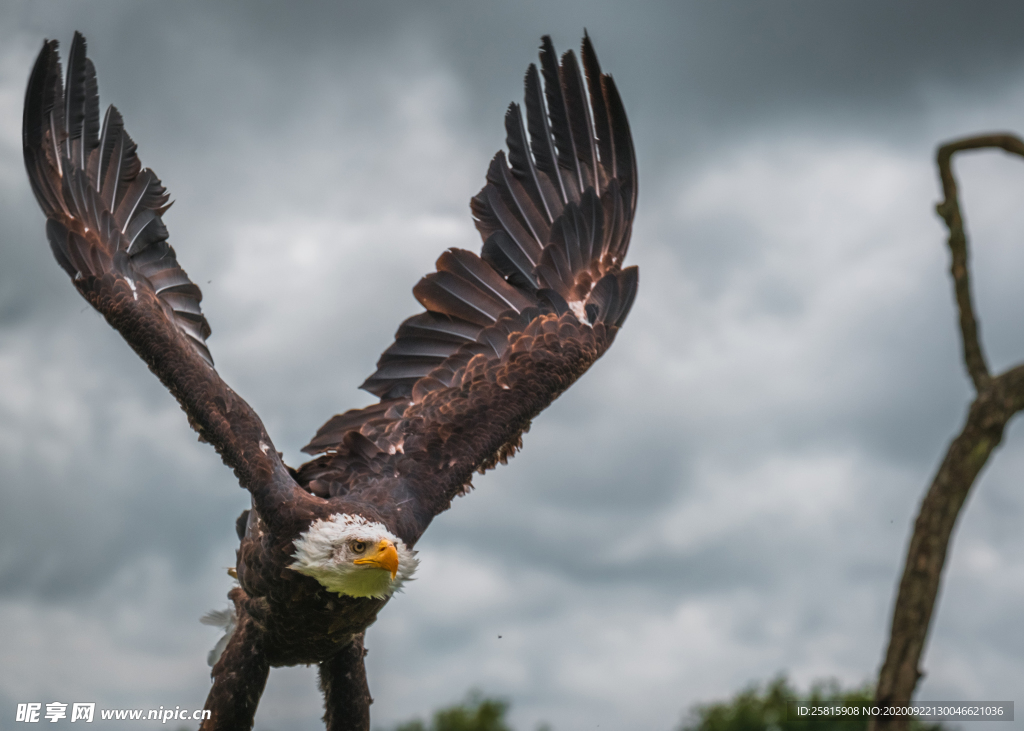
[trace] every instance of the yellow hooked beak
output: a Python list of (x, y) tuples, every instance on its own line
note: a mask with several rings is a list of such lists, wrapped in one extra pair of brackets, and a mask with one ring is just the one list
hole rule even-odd
[(353, 561), (354, 564), (361, 565), (369, 565), (381, 569), (387, 570), (391, 575), (393, 581), (398, 573), (399, 561), (398, 553), (394, 545), (390, 540), (384, 539), (379, 542), (376, 546), (368, 550), (366, 555)]

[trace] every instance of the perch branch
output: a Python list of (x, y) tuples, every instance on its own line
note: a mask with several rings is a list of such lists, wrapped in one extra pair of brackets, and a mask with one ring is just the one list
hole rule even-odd
[[(955, 152), (994, 147), (1024, 157), (1024, 141), (1012, 134), (991, 134), (952, 141), (938, 148), (937, 162), (945, 199), (936, 206), (949, 231), (948, 243), (952, 258), (951, 271), (958, 308), (965, 365), (977, 393), (960, 434), (953, 440), (922, 502), (914, 528), (896, 600), (889, 643), (876, 690), (875, 706), (905, 706), (911, 699), (921, 674), (919, 666), (926, 642), (952, 532), (960, 512), (977, 477), (1001, 439), (1007, 422), (1024, 407), (1024, 363), (992, 378), (986, 364), (971, 299), (967, 243), (951, 161)], [(909, 716), (872, 717), (868, 731), (905, 731), (909, 725)]]

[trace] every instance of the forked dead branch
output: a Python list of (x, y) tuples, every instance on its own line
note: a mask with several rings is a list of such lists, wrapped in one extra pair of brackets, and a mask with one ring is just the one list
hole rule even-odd
[[(948, 243), (951, 254), (951, 271), (959, 313), (964, 363), (977, 392), (962, 429), (950, 446), (922, 502), (911, 539), (895, 605), (888, 648), (876, 690), (876, 706), (905, 706), (911, 699), (922, 673), (918, 666), (923, 653), (953, 529), (970, 490), (989, 457), (1002, 440), (1004, 429), (1012, 417), (1024, 408), (1024, 364), (1019, 364), (996, 376), (990, 374), (979, 335), (979, 329), (971, 298), (968, 246), (951, 159), (960, 151), (997, 148), (1024, 158), (1024, 141), (1012, 134), (989, 134), (952, 141), (938, 148), (937, 163), (945, 199), (936, 206), (949, 231)], [(869, 731), (902, 731), (910, 725), (908, 716), (872, 718)]]

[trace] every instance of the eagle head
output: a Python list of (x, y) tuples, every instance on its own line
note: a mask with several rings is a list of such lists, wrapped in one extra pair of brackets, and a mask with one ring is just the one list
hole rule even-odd
[(358, 515), (337, 513), (326, 520), (318, 519), (292, 543), (296, 550), (292, 557), (296, 560), (288, 568), (314, 578), (329, 591), (340, 595), (386, 599), (412, 577), (418, 563), (415, 553), (381, 523), (369, 521)]

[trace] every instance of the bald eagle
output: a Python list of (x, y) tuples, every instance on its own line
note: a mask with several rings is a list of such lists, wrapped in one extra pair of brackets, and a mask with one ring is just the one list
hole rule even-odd
[(470, 201), (473, 217), (484, 243), (480, 254), (458, 249), (446, 250), (412, 292), (426, 310), (405, 320), (362, 388), (379, 397), (379, 404), (338, 414), (323, 424), (304, 450), (315, 458), (295, 469), (285, 465), (257, 414), (219, 376), (207, 344), (211, 329), (200, 307), (201, 293), (179, 264), (162, 218), (170, 197), (153, 170), (143, 167), (117, 108), (110, 106), (100, 120), (96, 75), (82, 35), (75, 33), (63, 80), (57, 41), (45, 41), (28, 81), (23, 120), (24, 159), (33, 191), (44, 213), (51, 252), (81, 295), (118, 331), (176, 398), (202, 441), (210, 442), (251, 495), (251, 508), (239, 516), (233, 609), (220, 618), (230, 631), (214, 661), (204, 729), (250, 729), (271, 666), (318, 663), (329, 729), (369, 729), (369, 697), (363, 662), (365, 629), (418, 566), (414, 546), (432, 520), (466, 490), (473, 475), (505, 462), (519, 447), (531, 420), (588, 369), (609, 347), (632, 306), (638, 283), (637, 267), (623, 268), (637, 197), (637, 171), (628, 121), (614, 81), (601, 70), (589, 37), (582, 38), (582, 69), (571, 49), (559, 59), (549, 37), (542, 38), (539, 69), (531, 63), (525, 77), (525, 117), (514, 102), (505, 115), (508, 153), (498, 152), (489, 165), (483, 189)]

